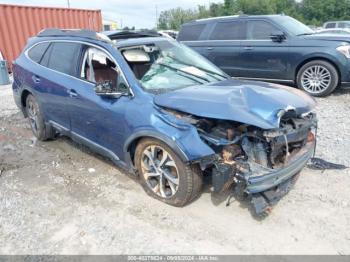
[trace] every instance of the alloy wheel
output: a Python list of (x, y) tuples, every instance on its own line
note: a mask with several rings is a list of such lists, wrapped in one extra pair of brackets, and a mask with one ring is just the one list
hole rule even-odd
[(327, 89), (330, 86), (332, 79), (330, 71), (325, 67), (320, 65), (314, 65), (309, 67), (302, 73), (301, 80), (301, 84), (304, 90), (308, 92), (313, 94), (317, 94), (321, 93)]
[(178, 189), (179, 185), (179, 178), (178, 169), (172, 156), (163, 148), (159, 146), (152, 145), (147, 147), (146, 147), (142, 154), (141, 161), (142, 175), (143, 175), (148, 187), (156, 194), (160, 197), (165, 198), (169, 198), (175, 195)]
[(35, 104), (32, 100), (29, 100), (27, 104), (27, 112), (30, 123), (32, 129), (35, 134), (38, 132), (38, 119), (37, 114), (38, 114), (36, 105)]

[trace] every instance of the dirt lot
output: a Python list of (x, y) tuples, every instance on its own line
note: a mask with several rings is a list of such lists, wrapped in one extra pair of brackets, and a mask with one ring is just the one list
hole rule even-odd
[[(149, 198), (135, 181), (113, 166), (110, 162), (65, 138), (43, 143), (35, 140), (26, 121), (16, 107), (13, 101), (10, 86), (0, 86), (0, 254), (7, 254), (155, 254), (159, 253), (184, 254), (203, 253), (208, 254), (350, 254), (350, 169), (343, 171), (316, 171), (305, 168), (295, 187), (274, 209), (270, 216), (260, 221), (253, 218), (245, 203), (234, 202), (228, 207), (207, 191), (195, 202), (184, 208), (174, 208)], [(319, 127), (319, 141), (317, 155), (327, 160), (350, 166), (350, 91), (339, 91), (334, 95), (325, 99), (318, 99)]]

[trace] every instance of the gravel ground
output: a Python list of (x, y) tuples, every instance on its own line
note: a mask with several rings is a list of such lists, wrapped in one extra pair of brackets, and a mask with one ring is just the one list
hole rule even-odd
[[(328, 170), (322, 172), (305, 168), (295, 187), (274, 209), (271, 215), (263, 220), (255, 220), (248, 210), (247, 205), (236, 201), (229, 206), (206, 190), (197, 201), (183, 208), (177, 208), (165, 205), (147, 196), (137, 182), (114, 166), (108, 161), (66, 138), (62, 137), (54, 141), (42, 143), (35, 140), (26, 121), (14, 104), (10, 86), (0, 86), (0, 254), (9, 254), (188, 254), (350, 254), (350, 169), (340, 171)], [(339, 91), (328, 98), (318, 99), (319, 129), (318, 156), (330, 161), (350, 166), (350, 117), (350, 91)]]

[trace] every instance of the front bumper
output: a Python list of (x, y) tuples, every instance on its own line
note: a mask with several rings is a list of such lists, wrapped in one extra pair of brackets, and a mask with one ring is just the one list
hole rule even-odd
[(272, 188), (286, 181), (296, 174), (300, 172), (312, 156), (314, 152), (315, 142), (310, 142), (303, 147), (300, 152), (293, 157), (289, 162), (291, 163), (283, 168), (277, 169), (270, 169), (271, 171), (262, 175), (256, 176), (248, 176), (247, 181), (246, 193), (252, 194), (262, 192)]
[(292, 158), (289, 160), (290, 164), (282, 168), (278, 169), (270, 169), (270, 172), (257, 176), (251, 176), (247, 177), (246, 185), (246, 189), (245, 191), (249, 194), (253, 194), (265, 191), (275, 187), (283, 183), (291, 178), (296, 174), (300, 172), (310, 159), (313, 155), (315, 146), (315, 142), (309, 142)]

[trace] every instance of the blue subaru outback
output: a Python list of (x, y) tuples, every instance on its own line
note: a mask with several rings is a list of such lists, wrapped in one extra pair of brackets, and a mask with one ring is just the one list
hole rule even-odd
[(218, 193), (232, 188), (236, 195), (249, 197), (258, 214), (264, 213), (289, 190), (300, 172), (314, 153), (316, 120), (313, 99), (301, 91), (275, 84), (232, 79), (226, 74), (196, 52), (177, 42), (164, 37), (153, 37), (147, 34), (134, 35), (128, 39), (119, 39), (114, 34), (109, 37), (90, 31), (47, 29), (30, 39), (20, 56), (14, 61), (14, 72), (13, 92), (16, 103), (29, 120), (34, 135), (40, 140), (54, 139), (59, 133), (91, 148), (137, 176), (142, 186), (149, 195), (171, 205), (183, 206), (200, 195), (203, 177), (211, 178), (212, 190)]

